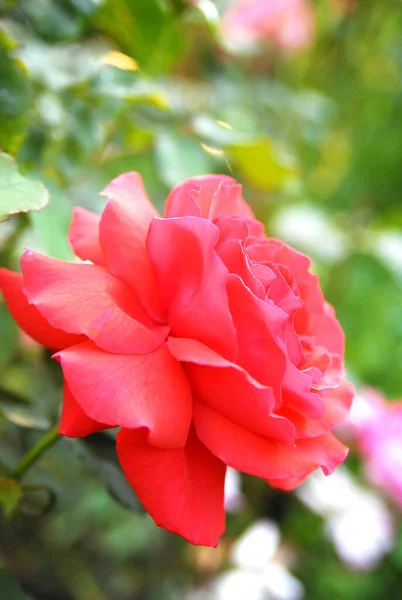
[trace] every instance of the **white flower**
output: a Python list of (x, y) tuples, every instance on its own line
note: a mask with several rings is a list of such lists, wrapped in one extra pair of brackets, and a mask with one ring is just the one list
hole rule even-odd
[(264, 571), (263, 578), (266, 589), (271, 593), (269, 597), (275, 600), (300, 600), (304, 594), (304, 590), (302, 584), (293, 576), (289, 572), (283, 565), (278, 562), (271, 562)]
[(350, 567), (359, 570), (372, 570), (394, 546), (394, 524), (392, 516), (383, 500), (373, 492), (365, 490), (358, 486), (346, 469), (338, 468), (334, 474), (328, 477), (324, 477), (321, 472), (317, 472), (297, 490), (298, 497), (314, 512), (326, 518), (326, 532), (334, 544), (336, 552), (342, 561)]
[(351, 477), (345, 469), (338, 467), (332, 475), (327, 477), (323, 475), (320, 470), (316, 472), (302, 485), (296, 490), (296, 494), (303, 503), (314, 512), (320, 516), (327, 517), (335, 513), (341, 513), (347, 509), (355, 499), (357, 487)]
[(233, 568), (221, 574), (208, 585), (190, 592), (187, 596), (187, 600), (301, 600), (304, 593), (301, 583), (289, 573), (286, 567), (280, 563), (277, 557), (280, 541), (280, 532), (276, 524), (270, 520), (262, 519), (253, 524), (238, 539), (232, 547), (230, 558)]
[(244, 570), (233, 570), (225, 573), (217, 578), (213, 587), (213, 592), (209, 599), (213, 600), (267, 600), (267, 593), (265, 589), (263, 579), (259, 574)]
[(232, 561), (237, 567), (248, 569), (252, 571), (256, 570), (263, 571), (275, 555), (278, 549), (280, 540), (280, 532), (276, 524), (268, 520), (260, 520), (246, 530), (232, 547), (231, 556)]
[(333, 541), (337, 552), (344, 563), (357, 570), (373, 570), (385, 555), (391, 551), (394, 545), (394, 525), (391, 515), (380, 498), (371, 493), (361, 491), (353, 505), (344, 513), (331, 517), (327, 522), (326, 529)]
[(245, 498), (241, 491), (241, 478), (239, 472), (232, 468), (228, 467), (226, 472), (224, 492), (225, 504), (225, 508), (227, 512), (235, 513), (240, 511), (244, 507), (245, 503)]
[(233, 546), (230, 557), (232, 563), (237, 569), (225, 573), (218, 577), (215, 583), (215, 595), (211, 595), (211, 600), (300, 600), (303, 596), (303, 588), (299, 581), (293, 577), (283, 565), (275, 559), (279, 548), (280, 540), (280, 531), (275, 523), (266, 519), (262, 519), (250, 526)]

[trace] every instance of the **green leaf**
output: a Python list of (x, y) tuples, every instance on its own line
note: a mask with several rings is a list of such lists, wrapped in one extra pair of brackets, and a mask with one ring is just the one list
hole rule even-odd
[(206, 174), (213, 172), (219, 163), (217, 158), (207, 153), (198, 141), (191, 138), (191, 137), (166, 131), (159, 135), (156, 142), (156, 159), (160, 176), (168, 186), (172, 187), (180, 183), (185, 179), (194, 176)]
[(290, 179), (294, 177), (296, 173), (296, 169), (294, 163), (287, 157), (280, 157), (274, 148), (270, 140), (266, 139), (260, 139), (260, 140), (242, 144), (228, 146), (227, 150), (235, 165), (252, 186), (263, 191), (271, 191), (279, 189)]
[(81, 440), (70, 440), (78, 456), (94, 470), (106, 485), (109, 492), (117, 502), (127, 509), (138, 512), (143, 510), (135, 494), (126, 479), (120, 466), (117, 456), (115, 446), (115, 440), (107, 434), (102, 433), (98, 433)]
[(19, 483), (12, 479), (0, 477), (0, 506), (6, 518), (6, 519), (10, 519), (15, 512), (21, 499), (23, 494), (22, 489)]
[(0, 401), (0, 415), (15, 425), (23, 428), (39, 430), (48, 430), (50, 426), (49, 420), (36, 412), (35, 407), (29, 408), (22, 407), (14, 403)]
[(44, 185), (40, 182), (31, 180), (24, 177), (19, 174), (17, 166), (13, 158), (5, 153), (0, 153), (0, 221), (4, 220), (13, 214), (20, 212), (27, 212), (31, 210), (40, 210), (49, 203), (49, 194)]

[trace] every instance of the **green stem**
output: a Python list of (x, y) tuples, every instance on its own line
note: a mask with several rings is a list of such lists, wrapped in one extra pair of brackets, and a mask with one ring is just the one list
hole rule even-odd
[(10, 473), (11, 477), (17, 479), (21, 477), (30, 467), (34, 463), (39, 459), (42, 454), (56, 442), (59, 436), (58, 429), (58, 424), (53, 427), (30, 449), (16, 466)]

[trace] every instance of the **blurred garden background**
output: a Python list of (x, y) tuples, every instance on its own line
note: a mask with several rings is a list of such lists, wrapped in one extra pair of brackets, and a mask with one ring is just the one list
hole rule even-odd
[[(347, 368), (361, 401), (375, 390), (390, 402), (402, 397), (402, 10), (400, 0), (89, 0), (0, 0), (0, 150), (0, 194), (0, 214), (8, 217), (7, 196), (11, 170), (30, 207), (46, 204), (46, 191), (39, 184), (19, 179), (17, 174), (45, 185), (52, 199), (42, 211), (16, 214), (0, 224), (0, 265), (19, 270), (19, 257), (24, 246), (67, 260), (73, 257), (66, 238), (72, 209), (76, 204), (100, 213), (106, 201), (97, 194), (114, 177), (127, 170), (140, 171), (151, 199), (160, 209), (170, 188), (188, 177), (208, 173), (229, 173), (244, 185), (244, 196), (271, 236), (281, 238), (311, 256), (328, 301), (334, 305), (347, 337)], [(83, 440), (62, 439), (29, 470), (20, 483), (10, 479), (10, 472), (27, 450), (57, 422), (60, 413), (62, 384), (58, 368), (49, 354), (18, 331), (5, 306), (0, 304), (0, 594), (1, 600), (300, 600), (402, 598), (402, 494), (375, 484), (361, 454), (353, 425), (340, 432), (353, 449), (344, 467), (328, 479), (317, 476), (293, 494), (270, 489), (261, 481), (230, 472), (227, 482), (227, 530), (217, 550), (196, 547), (160, 529), (143, 512), (118, 467), (112, 438), (100, 433)], [(402, 425), (388, 446), (395, 475), (402, 481)]]

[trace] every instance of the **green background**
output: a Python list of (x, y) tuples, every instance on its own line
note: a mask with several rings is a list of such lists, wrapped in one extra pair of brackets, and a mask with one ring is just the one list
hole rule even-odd
[[(0, 264), (16, 270), (24, 244), (64, 260), (72, 257), (66, 238), (72, 207), (78, 204), (100, 213), (105, 201), (97, 194), (113, 176), (128, 170), (139, 170), (154, 204), (161, 209), (169, 188), (189, 176), (212, 172), (233, 174), (244, 186), (244, 195), (270, 235), (282, 237), (312, 257), (327, 299), (334, 305), (347, 336), (347, 368), (354, 384), (375, 386), (391, 400), (402, 396), (402, 203), (402, 13), (400, 3), (390, 0), (358, 2), (353, 14), (336, 13), (330, 0), (316, 0), (317, 38), (309, 49), (290, 56), (266, 45), (258, 56), (230, 55), (223, 50), (219, 33), (219, 16), (226, 3), (203, 1), (197, 9), (180, 0), (0, 0), (0, 148), (15, 157), (21, 176), (44, 183), (52, 198), (44, 211), (18, 214), (0, 225)], [(246, 527), (262, 516), (275, 520), (298, 558), (292, 572), (303, 582), (308, 600), (402, 598), (402, 535), (392, 551), (372, 573), (356, 572), (342, 565), (324, 534), (324, 524), (292, 495), (270, 490), (262, 482), (243, 477), (248, 507), (237, 515), (229, 515), (226, 535), (206, 568), (199, 551), (177, 537), (158, 529), (142, 511), (118, 469), (111, 439), (101, 435), (82, 441), (61, 440), (28, 474), (23, 483), (39, 487), (22, 491), (6, 481), (0, 489), (0, 501), (7, 512), (6, 500), (19, 506), (11, 520), (2, 515), (0, 597), (15, 600), (29, 596), (43, 600), (171, 600), (182, 597), (187, 587), (199, 584), (226, 567), (227, 548)], [(0, 463), (10, 469), (34, 442), (58, 420), (61, 400), (61, 380), (47, 353), (23, 343), (3, 303), (0, 308)], [(133, 58), (136, 70), (125, 70), (105, 64), (104, 56), (114, 50)], [(43, 189), (24, 180), (29, 207), (46, 202)], [(353, 452), (346, 465), (361, 478), (359, 461)], [(0, 216), (8, 216), (2, 205), (0, 177)]]

